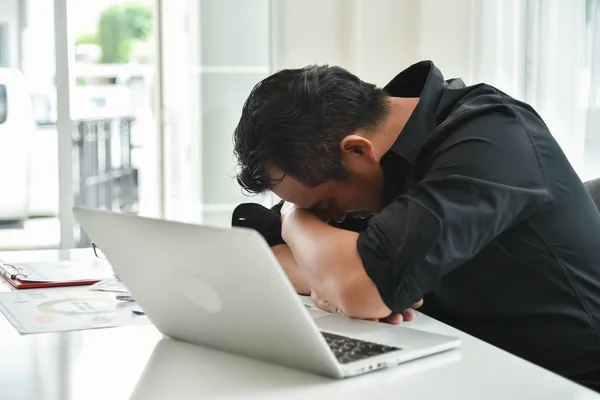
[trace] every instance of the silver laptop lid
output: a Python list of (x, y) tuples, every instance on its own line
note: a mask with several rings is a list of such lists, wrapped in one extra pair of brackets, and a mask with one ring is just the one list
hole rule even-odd
[(177, 339), (309, 371), (332, 376), (340, 376), (337, 362), (265, 241), (257, 232), (244, 229), (226, 229), (180, 223), (76, 207), (73, 212), (88, 234), (104, 252), (116, 273), (151, 320), (164, 335)]

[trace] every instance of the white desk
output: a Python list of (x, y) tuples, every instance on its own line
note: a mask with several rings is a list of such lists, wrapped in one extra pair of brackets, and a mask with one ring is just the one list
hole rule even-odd
[[(153, 326), (131, 327), (52, 334), (20, 336), (5, 318), (0, 315), (0, 400), (60, 400), (131, 399), (137, 400), (218, 398), (223, 399), (365, 399), (525, 399), (563, 400), (572, 399), (600, 399), (595, 393), (419, 313), (416, 320), (406, 325), (425, 330), (461, 336), (463, 346), (458, 350), (412, 362), (398, 367), (343, 381), (337, 381), (163, 338)], [(31, 260), (32, 256), (47, 260), (58, 256), (58, 252), (44, 252), (10, 254), (0, 253), (0, 259)], [(0, 284), (0, 291), (11, 290), (9, 285)]]

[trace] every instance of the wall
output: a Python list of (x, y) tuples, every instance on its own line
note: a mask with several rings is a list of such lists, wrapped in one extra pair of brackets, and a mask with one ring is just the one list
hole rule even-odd
[(420, 7), (418, 20), (419, 24), (416, 31), (418, 42), (418, 59), (432, 59), (442, 71), (446, 78), (460, 77), (468, 81), (470, 77), (472, 61), (473, 31), (472, 15), (474, 11), (474, 4), (478, 0), (454, 0), (450, 1), (432, 0), (423, 0), (419, 2)]
[(281, 50), (282, 54), (278, 54), (282, 64), (274, 67), (296, 68), (307, 64), (316, 63), (320, 64), (324, 63), (340, 65), (347, 65), (346, 47), (345, 38), (343, 34), (343, 24), (339, 15), (344, 13), (345, 5), (352, 2), (347, 0), (305, 0), (301, 1), (293, 0), (285, 0), (281, 2), (271, 1), (277, 13), (275, 18), (282, 18), (283, 23), (279, 25), (280, 32), (273, 32), (273, 35), (282, 36)]
[(312, 0), (285, 0), (278, 5), (278, 14), (282, 16), (284, 22), (278, 28), (282, 42), (279, 46), (281, 53), (275, 69), (297, 67), (312, 63), (326, 63), (339, 65), (349, 69), (365, 80), (381, 85), (385, 84), (399, 72), (413, 63), (425, 59), (431, 59), (441, 68), (446, 77), (462, 76), (466, 81), (471, 73), (469, 54), (472, 44), (472, 12), (474, 0), (455, 0), (451, 2), (436, 0), (332, 0), (328, 1)]

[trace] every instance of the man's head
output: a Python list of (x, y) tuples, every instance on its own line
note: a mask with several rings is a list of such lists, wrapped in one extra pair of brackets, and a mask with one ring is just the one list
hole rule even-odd
[(361, 80), (341, 67), (310, 66), (300, 69), (283, 70), (265, 79), (254, 87), (242, 110), (242, 115), (234, 134), (235, 151), (240, 169), (238, 179), (241, 186), (250, 193), (261, 193), (269, 189), (285, 200), (293, 203), (302, 208), (327, 208), (333, 219), (340, 219), (347, 212), (363, 212), (372, 213), (380, 204), (382, 194), (381, 173), (378, 157), (373, 148), (372, 138), (378, 126), (386, 117), (389, 107), (388, 99), (383, 90)]

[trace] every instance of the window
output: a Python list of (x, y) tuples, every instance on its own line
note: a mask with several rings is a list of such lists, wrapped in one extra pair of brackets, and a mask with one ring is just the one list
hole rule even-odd
[(271, 72), (270, 47), (270, 19), (272, 2), (261, 0), (250, 2), (243, 0), (191, 0), (187, 2), (165, 2), (171, 9), (163, 23), (165, 49), (163, 67), (164, 84), (163, 95), (166, 110), (177, 110), (169, 113), (170, 124), (166, 134), (170, 147), (166, 157), (166, 218), (222, 226), (230, 226), (232, 211), (240, 202), (270, 203), (270, 198), (263, 196), (245, 197), (235, 178), (236, 166), (233, 151), (232, 134), (238, 122), (243, 104), (254, 85)]
[(0, 85), (0, 124), (2, 124), (6, 122), (7, 118), (8, 106), (7, 101), (6, 86), (4, 85)]

